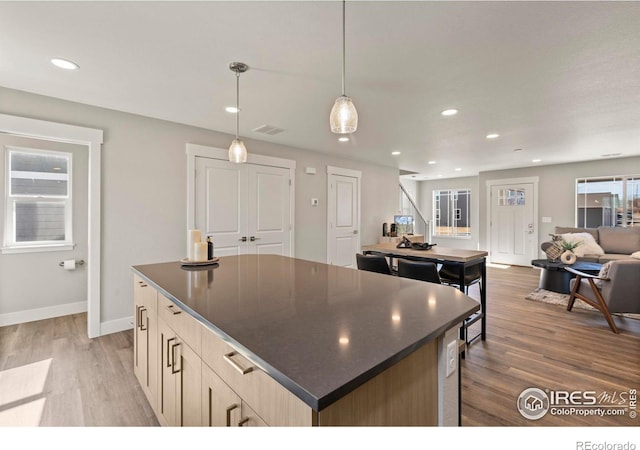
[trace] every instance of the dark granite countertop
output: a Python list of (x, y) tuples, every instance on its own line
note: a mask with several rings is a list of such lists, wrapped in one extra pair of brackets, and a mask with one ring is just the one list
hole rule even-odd
[(212, 330), (238, 351), (251, 360), (315, 410), (319, 411), (364, 383), (429, 341), (434, 339), (479, 309), (479, 303), (452, 287), (329, 265), (310, 261), (273, 255), (222, 256), (218, 265), (194, 268), (181, 266), (179, 261), (136, 266), (132, 269), (158, 290)]

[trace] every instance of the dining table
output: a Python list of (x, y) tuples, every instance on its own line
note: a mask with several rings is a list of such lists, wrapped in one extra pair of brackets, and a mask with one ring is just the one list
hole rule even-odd
[[(438, 264), (447, 264), (457, 268), (459, 276), (459, 289), (465, 293), (465, 274), (469, 268), (480, 265), (481, 269), (480, 288), (480, 310), (465, 320), (461, 330), (461, 338), (465, 340), (465, 344), (468, 345), (477, 339), (486, 340), (486, 296), (487, 292), (486, 273), (486, 259), (488, 252), (484, 251), (463, 249), (433, 245), (423, 249), (411, 247), (399, 247), (394, 243), (381, 243), (377, 244), (365, 245), (361, 248), (363, 254), (378, 254), (389, 258), (390, 267), (394, 265), (393, 260), (399, 258), (418, 261), (429, 261)], [(466, 329), (476, 321), (481, 321), (481, 329), (479, 333), (469, 339)]]

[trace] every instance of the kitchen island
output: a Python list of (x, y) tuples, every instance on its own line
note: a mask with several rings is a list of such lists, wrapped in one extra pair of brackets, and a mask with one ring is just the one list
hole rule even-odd
[(457, 331), (461, 321), (479, 309), (479, 303), (451, 287), (275, 255), (245, 255), (222, 257), (217, 265), (185, 268), (178, 262), (134, 266), (135, 338), (134, 370), (161, 425), (458, 425)]

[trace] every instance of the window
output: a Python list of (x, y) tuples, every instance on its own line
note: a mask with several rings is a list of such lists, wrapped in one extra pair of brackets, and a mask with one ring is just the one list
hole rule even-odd
[(433, 221), (434, 223), (433, 236), (463, 237), (468, 238), (471, 236), (470, 212), (470, 189), (459, 189), (457, 190), (435, 190), (433, 202)]
[(5, 163), (5, 210), (4, 253), (23, 251), (30, 249), (68, 249), (72, 244), (72, 222), (71, 167), (72, 157), (70, 153), (12, 147), (7, 147)]
[(614, 176), (576, 179), (576, 226), (594, 228), (600, 226), (619, 227), (640, 226), (640, 175), (628, 175), (624, 176)]

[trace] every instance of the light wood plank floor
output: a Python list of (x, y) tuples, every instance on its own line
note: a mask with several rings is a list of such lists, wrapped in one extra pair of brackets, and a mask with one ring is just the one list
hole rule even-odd
[[(632, 389), (640, 390), (640, 320), (614, 317), (621, 334), (614, 334), (609, 328), (602, 314), (575, 308), (569, 313), (566, 307), (528, 300), (523, 298), (537, 287), (540, 271), (531, 267), (490, 268), (488, 269), (487, 340), (474, 342), (466, 353), (466, 359), (462, 361), (463, 407), (462, 425), (470, 426), (640, 426), (640, 418), (631, 419), (627, 413), (624, 417), (606, 417), (552, 416), (548, 414), (538, 421), (532, 421), (521, 416), (516, 407), (517, 398), (524, 389), (534, 387), (545, 390), (594, 391), (599, 395), (604, 392), (611, 395)], [(479, 298), (478, 290), (469, 292), (472, 297)]]
[[(489, 267), (488, 272), (488, 336), (486, 341), (473, 343), (462, 363), (463, 426), (613, 426), (640, 425), (640, 419), (633, 420), (628, 417), (610, 417), (546, 416), (537, 422), (524, 419), (516, 409), (516, 400), (523, 389), (533, 387), (572, 391), (583, 390), (612, 393), (640, 387), (640, 321), (616, 318), (621, 334), (612, 334), (601, 314), (575, 309), (570, 314), (564, 307), (525, 300), (524, 296), (537, 287), (539, 273), (537, 269), (518, 267), (499, 269)], [(158, 424), (132, 371), (133, 341), (131, 330), (92, 339), (86, 338), (86, 314), (69, 316), (0, 328), (0, 425), (14, 424), (17, 420), (27, 425), (59, 426), (145, 426)], [(478, 298), (478, 292), (472, 288), (470, 296)]]

